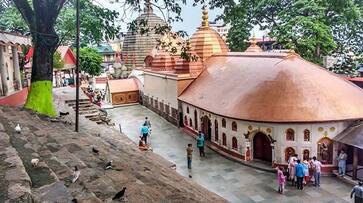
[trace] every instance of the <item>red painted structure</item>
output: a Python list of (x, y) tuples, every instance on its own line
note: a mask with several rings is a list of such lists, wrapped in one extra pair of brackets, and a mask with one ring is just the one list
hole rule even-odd
[(25, 88), (21, 90), (14, 93), (10, 95), (5, 97), (1, 97), (0, 100), (0, 105), (16, 107), (14, 106), (21, 106), (25, 104), (28, 93), (28, 88)]

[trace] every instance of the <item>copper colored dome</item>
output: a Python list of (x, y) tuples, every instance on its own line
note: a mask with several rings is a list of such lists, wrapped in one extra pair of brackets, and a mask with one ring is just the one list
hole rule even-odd
[(206, 67), (199, 76), (181, 95), (178, 99), (194, 106), (219, 115), (244, 120), (267, 122), (320, 122), (350, 120), (363, 118), (363, 90), (350, 82), (326, 70), (315, 64), (309, 62), (292, 53), (243, 52), (245, 53), (231, 53), (212, 56), (204, 63)]
[(176, 62), (175, 69), (176, 73), (182, 73), (180, 74), (188, 73), (192, 76), (196, 76), (200, 74), (203, 70), (204, 66), (201, 60), (193, 61), (189, 61), (185, 59), (179, 58)]
[(175, 65), (175, 61), (173, 56), (169, 55), (171, 54), (167, 52), (162, 50), (159, 50), (156, 54), (151, 63), (151, 70), (156, 71), (173, 71)]
[(227, 53), (229, 49), (225, 42), (217, 32), (209, 27), (208, 22), (208, 15), (207, 10), (203, 11), (203, 19), (202, 26), (198, 28), (196, 32), (194, 33), (190, 39), (191, 46), (201, 59), (203, 61), (214, 54), (221, 53)]

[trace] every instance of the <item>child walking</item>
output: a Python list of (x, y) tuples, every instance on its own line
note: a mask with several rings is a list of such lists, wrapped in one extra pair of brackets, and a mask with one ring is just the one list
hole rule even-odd
[(286, 179), (283, 173), (283, 169), (282, 167), (278, 167), (277, 170), (277, 172), (278, 186), (279, 184), (278, 191), (281, 195), (282, 194), (284, 193), (284, 190)]

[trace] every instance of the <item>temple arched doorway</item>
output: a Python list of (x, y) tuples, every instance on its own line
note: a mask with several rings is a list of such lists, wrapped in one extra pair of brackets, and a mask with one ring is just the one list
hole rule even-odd
[(257, 132), (254, 137), (253, 140), (253, 153), (254, 159), (258, 159), (270, 162), (272, 161), (272, 149), (270, 140), (267, 135), (261, 132)]
[(207, 117), (209, 116), (204, 116), (202, 119), (202, 124), (201, 129), (203, 130), (201, 130), (205, 137), (205, 140), (211, 140), (211, 120)]

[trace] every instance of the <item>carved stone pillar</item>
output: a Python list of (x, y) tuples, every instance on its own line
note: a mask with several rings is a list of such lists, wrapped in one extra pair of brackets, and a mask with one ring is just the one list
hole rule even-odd
[(12, 52), (13, 64), (15, 76), (15, 79), (17, 83), (18, 90), (21, 90), (22, 88), (22, 83), (20, 70), (19, 63), (18, 51), (17, 46), (12, 46)]
[(5, 63), (4, 53), (5, 45), (0, 45), (0, 73), (2, 84), (2, 90), (4, 95), (7, 96), (9, 91), (8, 88), (8, 77), (6, 68)]

